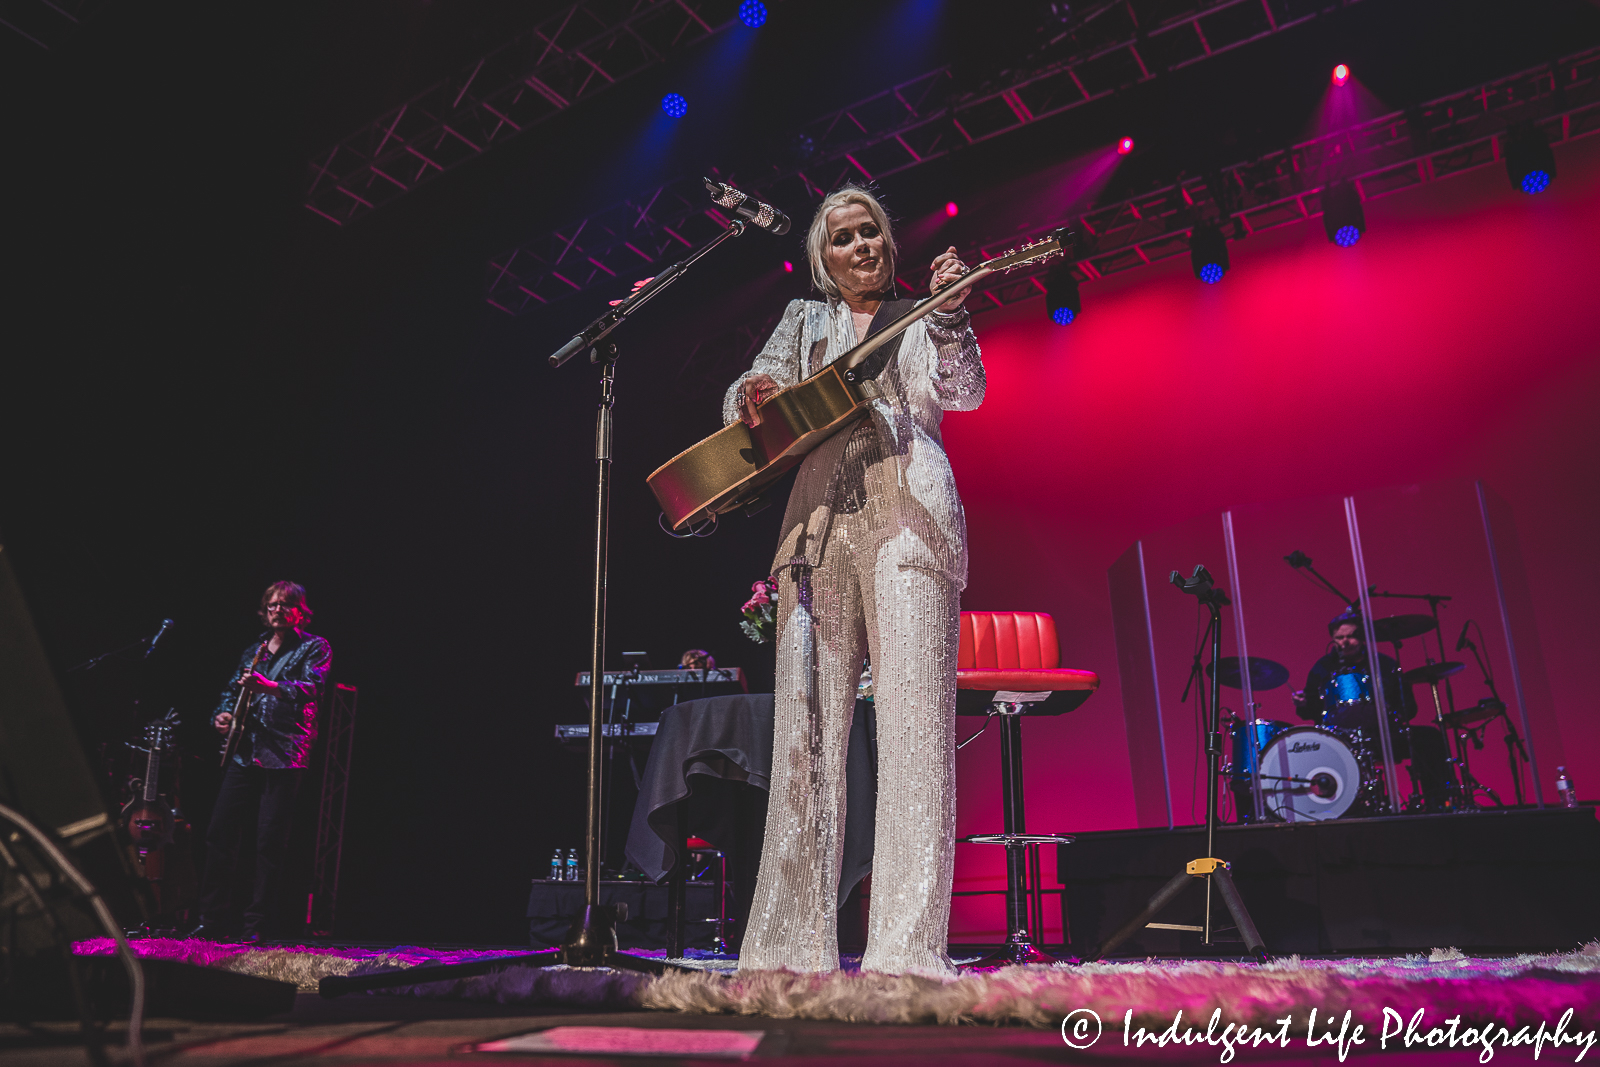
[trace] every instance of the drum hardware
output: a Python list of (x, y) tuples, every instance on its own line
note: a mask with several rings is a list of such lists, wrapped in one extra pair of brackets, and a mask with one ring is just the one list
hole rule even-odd
[[(1375, 636), (1379, 642), (1393, 644), (1410, 638), (1424, 635), (1437, 629), (1437, 622), (1428, 615), (1416, 614), (1403, 614), (1374, 619), (1373, 624)], [(1400, 595), (1398, 594), (1378, 594), (1374, 593), (1370, 595)]]
[[(1214, 857), (1221, 757), (1220, 672), (1212, 671), (1208, 703), (1204, 691), (1203, 651), (1209, 638), (1212, 665), (1221, 664), (1221, 608), (1232, 604), (1224, 591), (1216, 587), (1212, 576), (1202, 564), (1187, 581), (1175, 570), (1168, 579), (1183, 593), (1195, 596), (1198, 602), (1209, 610), (1209, 623), (1199, 643), (1184, 694), (1194, 687), (1202, 708), (1207, 704), (1205, 744), (1207, 757), (1206, 856), (1191, 861), (1152, 897), (1142, 911), (1097, 948), (1091, 958), (1100, 959), (1143, 928), (1185, 929), (1200, 933), (1206, 946), (1214, 944), (1211, 887), (1216, 886), (1249, 953), (1265, 962), (1266, 948), (1229, 873), (1229, 864)], [(1196, 878), (1204, 881), (1205, 905), (1203, 925), (1197, 928), (1150, 922)]]
[[(1504, 738), (1516, 801), (1519, 806), (1525, 802), (1522, 780), (1521, 765), (1529, 763), (1529, 758), (1522, 738), (1518, 732), (1503, 700), (1499, 698), (1494, 679), (1485, 654), (1481, 654), (1478, 645), (1471, 640), (1469, 633), (1470, 627), (1477, 626), (1479, 641), (1484, 640), (1480, 625), (1469, 619), (1463, 627), (1456, 650), (1470, 649), (1483, 677), (1485, 686), (1489, 689), (1491, 696), (1480, 701), (1474, 709), (1463, 709), (1463, 714), (1489, 712), (1477, 729), (1462, 731), (1474, 740), (1474, 747), (1482, 748), (1482, 732), (1497, 718), (1505, 722)], [(1473, 784), (1493, 797), (1492, 792), (1474, 782)]]

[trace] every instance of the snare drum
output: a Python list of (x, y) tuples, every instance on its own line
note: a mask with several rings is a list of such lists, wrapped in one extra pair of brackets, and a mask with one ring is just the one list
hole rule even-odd
[(1261, 752), (1261, 793), (1268, 812), (1272, 817), (1286, 821), (1316, 821), (1336, 819), (1346, 814), (1361, 796), (1364, 783), (1363, 766), (1356, 750), (1334, 731), (1317, 726), (1296, 726), (1276, 734)]

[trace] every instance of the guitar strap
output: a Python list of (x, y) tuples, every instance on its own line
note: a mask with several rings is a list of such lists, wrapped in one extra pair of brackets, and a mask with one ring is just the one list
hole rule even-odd
[[(903, 332), (890, 340), (855, 368), (855, 377), (859, 380), (874, 380), (896, 356), (904, 336)], [(911, 299), (884, 300), (874, 316), (867, 333), (869, 338), (913, 309), (918, 301)]]

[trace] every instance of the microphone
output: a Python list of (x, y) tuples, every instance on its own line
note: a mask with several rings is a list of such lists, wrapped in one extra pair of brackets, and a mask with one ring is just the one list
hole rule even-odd
[(705, 178), (704, 183), (714, 202), (720, 206), (733, 209), (736, 215), (758, 227), (778, 235), (786, 234), (791, 227), (791, 220), (783, 213), (771, 205), (755, 199), (730, 185)]
[(1314, 561), (1299, 550), (1295, 550), (1288, 556), (1284, 557), (1285, 561), (1294, 569), (1300, 569), (1309, 565)]
[(1468, 636), (1468, 631), (1471, 624), (1470, 618), (1464, 625), (1457, 643), (1454, 649), (1459, 652), (1465, 649), (1469, 643)]
[(164, 635), (174, 624), (174, 620), (167, 618), (162, 620), (161, 625), (157, 632), (150, 640), (143, 657), (144, 659), (148, 659), (155, 650), (158, 644)]

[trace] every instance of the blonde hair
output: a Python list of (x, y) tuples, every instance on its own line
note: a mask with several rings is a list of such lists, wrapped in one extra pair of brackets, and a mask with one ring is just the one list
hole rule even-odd
[(888, 264), (888, 270), (891, 286), (895, 275), (897, 250), (888, 216), (877, 198), (866, 189), (852, 184), (847, 184), (825, 197), (819, 206), (807, 233), (806, 248), (814, 286), (830, 297), (837, 299), (841, 296), (840, 288), (827, 270), (825, 256), (829, 241), (827, 218), (832, 211), (853, 204), (864, 206), (883, 235)]

